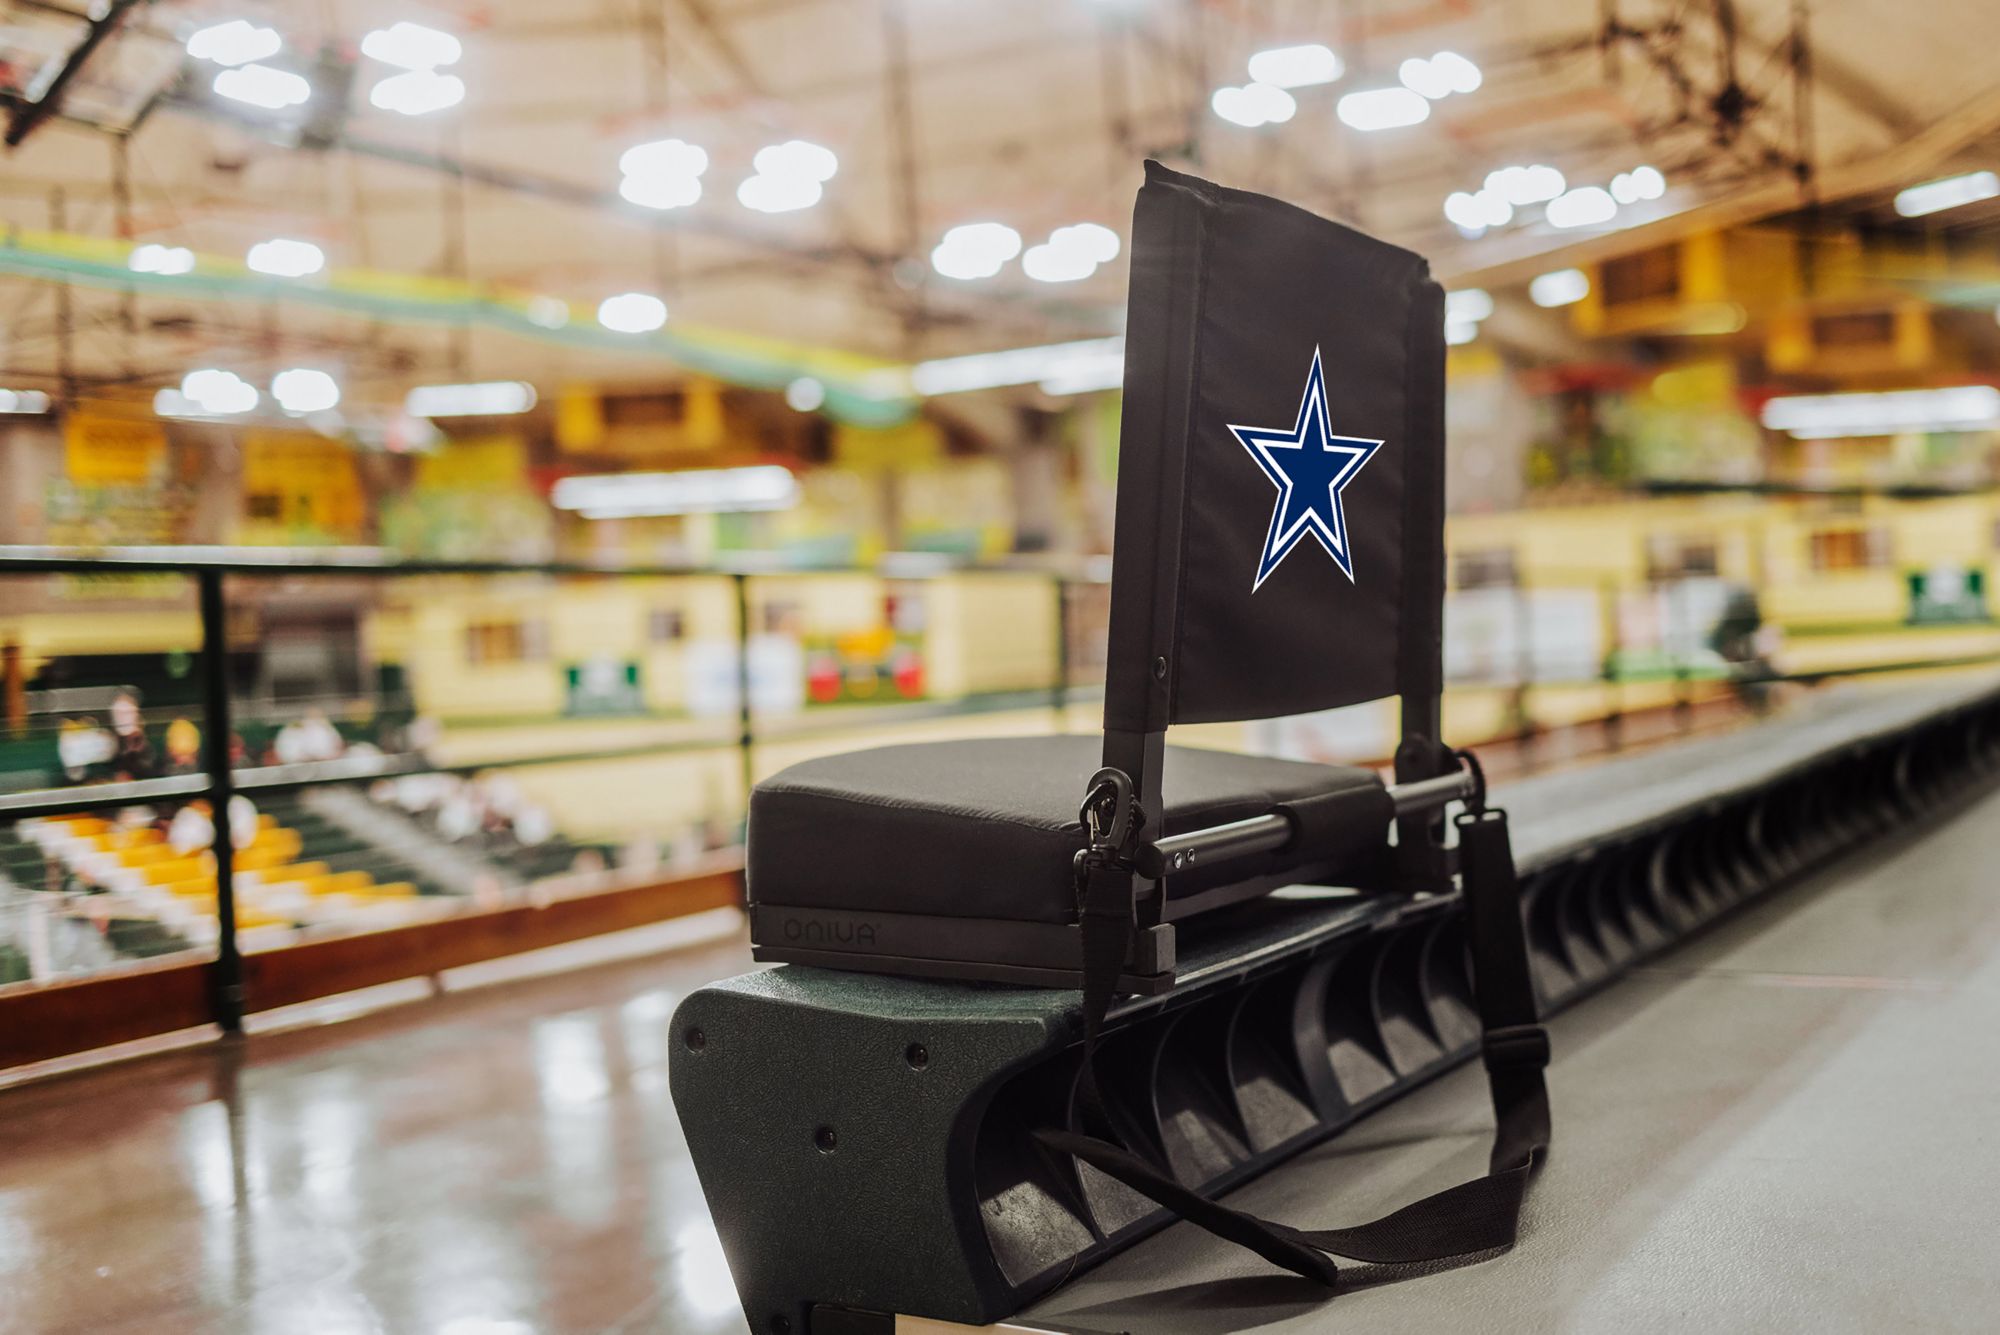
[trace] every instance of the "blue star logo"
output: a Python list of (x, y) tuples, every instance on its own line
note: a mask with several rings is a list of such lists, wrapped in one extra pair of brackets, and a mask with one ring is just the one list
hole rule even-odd
[(1332, 435), (1319, 350), (1317, 346), (1295, 425), (1288, 430), (1231, 425), (1229, 429), (1276, 486), (1278, 494), (1253, 587), (1253, 593), (1307, 534), (1314, 536), (1352, 583), (1354, 576), (1341, 493), (1383, 443), (1379, 440)]

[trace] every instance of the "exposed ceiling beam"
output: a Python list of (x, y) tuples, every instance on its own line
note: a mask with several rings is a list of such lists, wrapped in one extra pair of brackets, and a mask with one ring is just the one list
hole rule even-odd
[(72, 51), (38, 100), (21, 102), (11, 108), (4, 138), (5, 145), (10, 148), (20, 145), (33, 130), (59, 108), (66, 90), (102, 43), (118, 29), (128, 11), (136, 4), (138, 0), (111, 0), (102, 16), (90, 20), (84, 37)]

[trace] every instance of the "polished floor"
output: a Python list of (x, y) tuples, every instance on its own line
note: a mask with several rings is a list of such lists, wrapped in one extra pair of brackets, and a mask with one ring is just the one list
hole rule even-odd
[[(1077, 1278), (1025, 1319), (1040, 1327), (1086, 1332), (1365, 1331), (1985, 1331), (2000, 1325), (2000, 1121), (2000, 796), (1776, 895), (1556, 1020), (1558, 1149), (1531, 1202), (1525, 1241), (1500, 1260), (1333, 1298), (1177, 1226)], [(668, 1096), (666, 1019), (683, 992), (746, 962), (740, 937), (713, 945), (402, 1005), (333, 1024), (259, 1035), (238, 1046), (185, 1051), (0, 1092), (0, 1331), (471, 1335), (744, 1331)], [(1475, 1070), (1460, 1070), (1234, 1196), (1236, 1203), (1309, 1226), (1349, 1222), (1473, 1173), (1485, 1155), (1485, 1109)]]
[(259, 1335), (545, 1335), (556, 1332), (741, 1332), (744, 1323), (667, 1094), (667, 1021), (679, 996), (706, 980), (747, 967), (747, 946), (735, 935), (722, 944), (420, 1001), (332, 1024), (254, 1036), (238, 1045), (186, 1051), (0, 1092), (0, 1331), (94, 1335), (113, 1332), (255, 1332)]

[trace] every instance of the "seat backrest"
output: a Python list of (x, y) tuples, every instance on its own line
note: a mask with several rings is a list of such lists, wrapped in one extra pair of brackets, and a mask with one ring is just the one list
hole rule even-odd
[(1131, 774), (1148, 809), (1157, 801), (1161, 737), (1168, 724), (1272, 717), (1400, 696), (1404, 744), (1397, 755), (1399, 780), (1441, 774), (1451, 762), (1438, 741), (1443, 583), (1443, 294), (1422, 257), (1268, 197), (1226, 188), (1149, 163), (1133, 223), (1107, 679), (1105, 762)]

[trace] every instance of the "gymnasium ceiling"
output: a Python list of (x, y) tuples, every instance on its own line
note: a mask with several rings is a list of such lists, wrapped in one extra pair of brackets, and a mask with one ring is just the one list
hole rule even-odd
[[(1034, 282), (1016, 261), (988, 280), (947, 279), (928, 259), (945, 228), (978, 220), (1006, 222), (1031, 246), (1057, 227), (1089, 220), (1123, 231), (1145, 156), (1289, 198), (1426, 252), (1447, 279), (1503, 285), (1553, 266), (1553, 255), (1603, 251), (1704, 220), (1740, 221), (1853, 198), (1873, 208), (1900, 184), (1994, 163), (1989, 135), (2000, 122), (2000, 5), (1978, 0), (1884, 6), (1816, 0), (617, 0), (380, 1), (95, 0), (1, 0), (0, 83), (13, 78), (8, 148), (0, 158), (0, 218), (18, 233), (180, 247), (231, 261), (275, 235), (313, 241), (331, 267), (563, 298), (586, 323), (604, 296), (634, 289), (664, 298), (672, 330), (772, 339), (898, 361), (1119, 333), (1125, 257), (1074, 283)], [(621, 379), (673, 371), (608, 339), (551, 341), (482, 324), (200, 291), (64, 283), (0, 276), (0, 385), (171, 384), (193, 365), (329, 364), (363, 397), (440, 379)], [(1446, 221), (1441, 205), (1498, 166), (1551, 163), (1579, 186), (1649, 163), (1666, 176), (1666, 195), (1622, 209), (1611, 226), (1559, 232), (1533, 216), (1473, 238)], [(184, 54), (188, 32), (233, 17), (278, 29), (286, 49), (271, 60), (312, 78), (310, 118), (265, 114), (208, 93), (217, 68)], [(463, 104), (418, 118), (375, 109), (368, 90), (393, 70), (356, 53), (364, 33), (414, 20), (462, 38)], [(1346, 65), (1336, 83), (1299, 89), (1287, 123), (1242, 129), (1210, 110), (1216, 88), (1244, 82), (1250, 52), (1300, 42), (1324, 42)], [(1423, 125), (1364, 133), (1335, 118), (1343, 93), (1395, 85), (1399, 62), (1445, 49), (1465, 54), (1484, 72), (1479, 89), (1435, 103)], [(831, 147), (840, 163), (817, 207), (757, 214), (735, 198), (758, 147), (796, 138)], [(659, 213), (619, 198), (619, 156), (633, 144), (671, 137), (701, 146), (710, 158), (698, 203)], [(60, 96), (24, 96), (97, 32), (96, 43)]]

